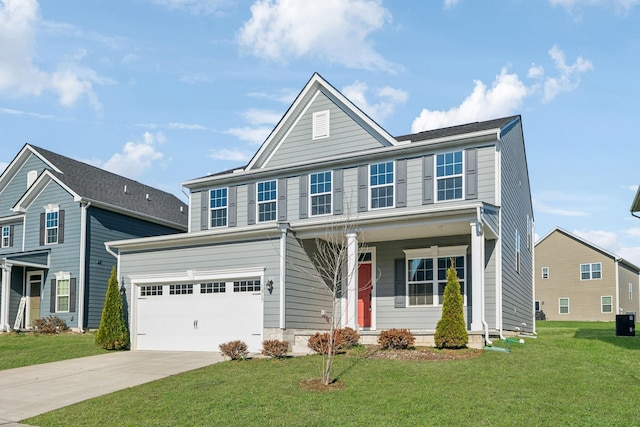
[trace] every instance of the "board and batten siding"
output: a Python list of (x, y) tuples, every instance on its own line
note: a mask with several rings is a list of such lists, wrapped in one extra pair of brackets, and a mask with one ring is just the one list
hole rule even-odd
[(38, 171), (38, 176), (43, 171), (46, 166), (45, 163), (32, 153), (24, 163), (15, 173), (6, 187), (0, 193), (0, 217), (5, 216), (11, 216), (16, 214), (10, 210), (27, 190), (27, 176), (30, 171), (34, 170)]
[[(531, 220), (533, 216), (530, 192), (530, 188), (522, 130), (520, 121), (502, 136), (501, 155), (502, 160), (501, 183), (502, 192), (501, 199), (501, 222), (502, 264), (502, 296), (503, 328), (509, 330), (519, 329), (529, 332), (533, 332), (534, 310), (532, 274), (533, 245), (527, 247), (527, 229), (531, 226), (527, 222), (527, 216)], [(520, 271), (516, 272), (516, 229), (520, 237)]]
[[(285, 140), (281, 142), (277, 151), (264, 166), (273, 167), (284, 166), (313, 159), (346, 154), (371, 148), (378, 148), (383, 146), (347, 113), (321, 92), (289, 132)], [(313, 113), (325, 110), (330, 110), (330, 128), (329, 137), (312, 140), (312, 120)]]
[(120, 274), (125, 277), (128, 304), (132, 304), (131, 297), (136, 294), (131, 289), (130, 275), (139, 275), (165, 273), (185, 273), (189, 270), (213, 272), (249, 268), (253, 269), (264, 268), (264, 280), (272, 279), (275, 285), (272, 293), (266, 292), (265, 283), (261, 286), (264, 297), (264, 328), (279, 328), (279, 299), (280, 291), (278, 286), (280, 275), (279, 239), (271, 240), (267, 239), (242, 242), (215, 244), (170, 248), (155, 251), (133, 252), (122, 251), (121, 255)]

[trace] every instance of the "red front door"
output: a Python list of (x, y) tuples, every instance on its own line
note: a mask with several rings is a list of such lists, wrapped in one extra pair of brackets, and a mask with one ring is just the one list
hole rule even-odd
[(363, 263), (358, 265), (358, 325), (362, 328), (371, 327), (372, 293), (372, 264), (368, 263)]

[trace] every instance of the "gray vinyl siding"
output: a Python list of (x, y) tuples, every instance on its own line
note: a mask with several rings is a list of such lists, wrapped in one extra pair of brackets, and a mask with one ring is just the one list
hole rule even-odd
[(22, 283), (23, 281), (24, 269), (21, 267), (13, 267), (11, 271), (10, 286), (10, 293), (9, 316), (9, 323), (10, 327), (14, 326), (15, 321), (18, 311), (20, 300), (23, 294), (23, 287)]
[(85, 264), (86, 268), (86, 273), (84, 325), (88, 328), (94, 329), (99, 327), (104, 301), (112, 267), (117, 267), (117, 260), (110, 254), (106, 250), (104, 242), (129, 238), (173, 234), (177, 232), (174, 228), (167, 227), (97, 208), (89, 207), (88, 214), (87, 243)]
[[(279, 243), (277, 239), (266, 239), (250, 241), (175, 248), (168, 248), (156, 251), (136, 252), (124, 252), (121, 257), (121, 269), (120, 274), (126, 278), (124, 282), (127, 290), (127, 301), (130, 305), (132, 295), (130, 275), (136, 275), (185, 272), (189, 270), (211, 271), (239, 269), (244, 268), (265, 268), (264, 274), (265, 280), (272, 279), (277, 286), (280, 280), (280, 264)], [(271, 295), (263, 286), (264, 304), (264, 328), (279, 328), (279, 300), (280, 290), (276, 285)]]
[(287, 239), (287, 257), (285, 303), (285, 328), (302, 329), (328, 329), (328, 324), (321, 315), (323, 310), (330, 315), (332, 307), (332, 292), (325, 284), (310, 273), (314, 268), (312, 260), (317, 247), (315, 240), (300, 242), (290, 232)]
[(50, 250), (46, 249), (42, 251), (38, 251), (30, 253), (25, 253), (13, 254), (8, 258), (13, 261), (18, 261), (28, 263), (39, 264), (44, 266), (47, 265), (49, 251)]
[[(529, 182), (521, 123), (519, 123), (502, 137), (502, 148), (501, 152), (502, 160), (502, 203), (501, 226), (502, 261), (502, 296), (503, 328), (507, 330), (513, 330), (517, 327), (529, 332), (533, 331), (533, 308), (532, 259), (533, 248), (527, 248), (527, 216), (533, 219), (533, 215), (529, 187)], [(520, 266), (520, 273), (516, 272), (516, 249), (515, 244), (516, 228), (520, 236), (521, 259)], [(526, 326), (521, 325), (526, 322)]]
[[(638, 294), (639, 280), (638, 272), (634, 270), (622, 263), (619, 263), (618, 271), (619, 283), (619, 303), (620, 313), (635, 312), (636, 314), (636, 321), (638, 321), (638, 314), (640, 314), (640, 310)], [(631, 284), (632, 291), (630, 299), (629, 295), (629, 284)], [(614, 307), (614, 313), (615, 311), (615, 305)]]
[[(202, 223), (201, 219), (202, 213), (202, 191), (191, 193), (189, 204), (190, 203), (189, 211), (191, 218), (191, 227), (190, 232), (198, 231), (202, 229)], [(207, 192), (210, 190), (202, 190)]]
[(495, 232), (499, 232), (499, 211), (494, 211), (489, 209), (485, 209), (483, 216), (485, 221)]
[[(8, 226), (12, 227), (12, 245), (5, 247), (0, 247), (0, 256), (3, 255), (17, 252), (22, 250), (23, 229), (23, 225), (22, 221), (18, 220), (13, 222), (0, 224), (0, 234), (3, 227)], [(0, 236), (1, 239), (1, 233)]]
[(496, 252), (496, 240), (486, 240), (485, 245), (485, 319), (490, 329), (497, 329), (497, 308), (496, 285), (497, 280), (496, 273), (497, 257)]
[[(312, 159), (345, 154), (362, 150), (382, 147), (380, 143), (350, 116), (321, 92), (314, 101), (299, 119), (281, 144), (276, 153), (265, 165), (269, 167), (282, 166), (305, 161)], [(326, 110), (330, 110), (330, 137), (312, 140), (312, 119), (313, 113)]]
[(483, 147), (478, 149), (477, 153), (478, 171), (477, 175), (478, 185), (478, 199), (491, 204), (495, 204), (496, 200), (495, 196), (496, 186), (495, 154), (495, 146), (490, 146), (488, 147)]
[(39, 175), (45, 167), (45, 163), (34, 155), (31, 155), (18, 171), (14, 175), (12, 179), (0, 194), (0, 217), (15, 215), (15, 213), (10, 210), (26, 191), (27, 189), (27, 176), (29, 171), (33, 170), (37, 170)]

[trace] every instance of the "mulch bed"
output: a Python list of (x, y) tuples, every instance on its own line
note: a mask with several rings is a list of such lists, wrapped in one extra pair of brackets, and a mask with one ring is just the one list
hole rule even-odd
[(480, 356), (483, 352), (483, 350), (467, 348), (461, 349), (439, 349), (431, 347), (420, 347), (403, 350), (397, 350), (387, 349), (383, 350), (378, 347), (371, 347), (365, 356), (371, 358), (393, 360), (424, 361), (466, 360)]

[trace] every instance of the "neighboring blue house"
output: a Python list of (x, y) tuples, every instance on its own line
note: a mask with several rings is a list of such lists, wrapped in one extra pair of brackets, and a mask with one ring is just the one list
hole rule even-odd
[(0, 176), (0, 267), (2, 274), (0, 290), (0, 331), (21, 328), (29, 328), (34, 320), (52, 315), (62, 318), (71, 329), (98, 328), (111, 267), (116, 265), (116, 259), (107, 252), (104, 243), (109, 240), (177, 233), (187, 231), (187, 206), (173, 195), (32, 145), (26, 144)]
[[(341, 326), (358, 329), (365, 342), (374, 342), (379, 331), (391, 328), (410, 328), (420, 344), (433, 344), (433, 334), (441, 314), (446, 271), (453, 257), (461, 281), (466, 321), (473, 347), (512, 331), (534, 332), (533, 251), (533, 215), (521, 117), (515, 116), (393, 137), (319, 75), (315, 73), (251, 161), (244, 167), (183, 182), (190, 193), (190, 230), (184, 234), (108, 242), (108, 246), (119, 255), (119, 276), (124, 278), (129, 306), (133, 350), (218, 350), (219, 343), (239, 339), (246, 341), (251, 351), (260, 351), (262, 339), (285, 339), (298, 351), (305, 350), (308, 337), (316, 331), (327, 330), (332, 298), (325, 285), (314, 277), (316, 244), (330, 233), (344, 233), (348, 239), (348, 258), (341, 275), (342, 283), (337, 315)], [(354, 225), (354, 232), (343, 232), (344, 220)]]

